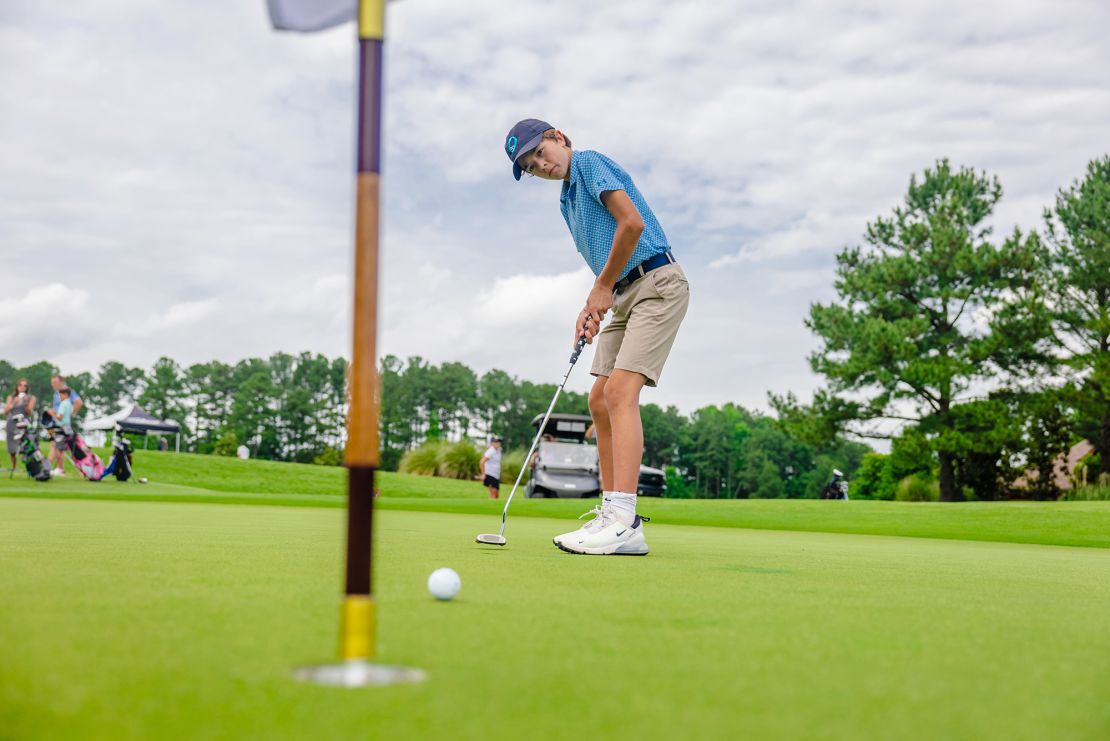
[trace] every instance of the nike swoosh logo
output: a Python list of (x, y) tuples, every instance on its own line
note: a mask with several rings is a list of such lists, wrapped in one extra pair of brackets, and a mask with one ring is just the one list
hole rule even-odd
[(626, 530), (622, 530), (618, 532), (617, 531), (616, 536), (620, 537), (619, 536), (623, 535)]

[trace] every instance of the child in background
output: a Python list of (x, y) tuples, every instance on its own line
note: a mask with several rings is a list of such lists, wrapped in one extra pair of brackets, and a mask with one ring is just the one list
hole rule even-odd
[(480, 462), (480, 467), (483, 477), (483, 483), (489, 491), (490, 499), (497, 499), (499, 495), (501, 468), (501, 438), (493, 436), (489, 447), (485, 452)]
[[(72, 418), (73, 404), (71, 400), (71, 390), (67, 387), (63, 387), (58, 390), (60, 402), (57, 410), (48, 410), (62, 429), (68, 434), (72, 428)], [(57, 449), (57, 459), (56, 463), (57, 467), (52, 471), (52, 476), (64, 476), (63, 463), (64, 465), (64, 452)]]

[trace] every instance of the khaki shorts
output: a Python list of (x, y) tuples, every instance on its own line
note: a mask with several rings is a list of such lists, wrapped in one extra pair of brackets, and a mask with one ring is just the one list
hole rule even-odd
[(615, 368), (640, 373), (646, 377), (648, 386), (656, 386), (688, 307), (689, 289), (686, 277), (677, 262), (650, 271), (616, 296), (611, 318), (598, 335), (591, 375), (609, 377)]

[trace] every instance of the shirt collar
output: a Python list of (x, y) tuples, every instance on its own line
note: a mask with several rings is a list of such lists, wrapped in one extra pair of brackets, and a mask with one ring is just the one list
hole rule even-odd
[(572, 151), (569, 172), (569, 179), (564, 181), (562, 185), (561, 196), (561, 200), (565, 200), (569, 198), (573, 197), (579, 175), (579, 158), (576, 153)]

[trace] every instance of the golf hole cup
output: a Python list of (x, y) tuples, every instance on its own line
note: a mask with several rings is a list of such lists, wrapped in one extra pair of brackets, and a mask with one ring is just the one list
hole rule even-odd
[(444, 601), (452, 599), (459, 591), (461, 587), (461, 581), (459, 575), (453, 570), (449, 568), (439, 568), (432, 572), (428, 579), (427, 587), (430, 593), (438, 600)]

